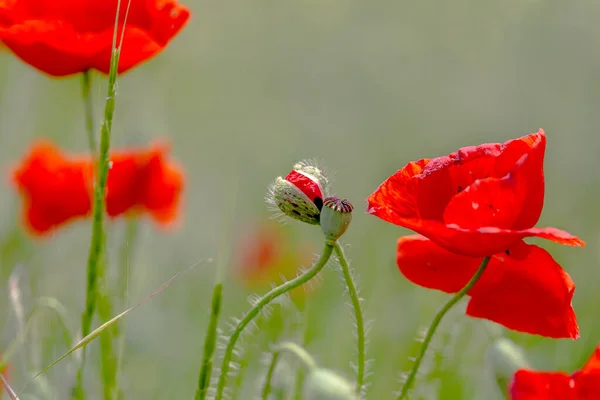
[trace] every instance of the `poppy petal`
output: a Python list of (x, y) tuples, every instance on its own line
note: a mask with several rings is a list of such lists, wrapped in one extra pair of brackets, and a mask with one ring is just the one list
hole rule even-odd
[(526, 230), (518, 231), (493, 227), (483, 227), (475, 229), (466, 229), (453, 224), (447, 225), (442, 222), (413, 219), (402, 221), (404, 226), (428, 238), (448, 250), (455, 253), (475, 257), (483, 257), (503, 252), (517, 241), (527, 237), (539, 237), (565, 245), (576, 246), (584, 246), (585, 242), (570, 233), (554, 228), (531, 228)]
[(555, 338), (579, 338), (579, 332), (574, 311), (571, 304), (575, 286), (569, 275), (565, 272), (546, 250), (534, 245), (528, 245), (521, 241), (504, 253), (495, 255), (490, 262), (488, 269), (470, 292), (471, 299), (465, 312), (472, 317), (483, 318), (494, 321), (510, 329), (522, 332)]
[(522, 369), (514, 374), (510, 387), (511, 400), (564, 400), (572, 398), (570, 394), (571, 389), (570, 384), (571, 379), (567, 374), (550, 372), (540, 372)]
[(21, 194), (24, 202), (24, 218), (27, 226), (31, 232), (40, 235), (46, 234), (56, 227), (71, 219), (88, 215), (91, 211), (91, 200), (92, 164), (85, 160), (79, 160), (68, 157), (62, 153), (51, 143), (44, 141), (40, 141), (33, 144), (28, 154), (12, 173), (12, 181)]
[(496, 169), (498, 174), (511, 173), (516, 181), (515, 186), (523, 205), (519, 214), (512, 225), (512, 229), (517, 230), (532, 228), (538, 221), (541, 214), (544, 202), (545, 187), (543, 167), (546, 144), (546, 136), (544, 130), (540, 128), (538, 132), (507, 143), (503, 151), (496, 161)]
[(145, 194), (142, 202), (155, 221), (163, 225), (167, 225), (175, 221), (180, 212), (181, 206), (181, 200), (184, 184), (184, 176), (181, 168), (171, 160), (167, 160), (167, 153), (168, 147), (159, 145), (152, 150), (152, 154), (147, 167), (147, 186), (144, 192)]
[(531, 228), (539, 218), (543, 204), (544, 189), (543, 174), (543, 162), (546, 140), (544, 131), (540, 130), (536, 133), (501, 144), (488, 144), (463, 148), (449, 156), (422, 160), (411, 163), (383, 182), (378, 189), (369, 196), (367, 212), (377, 216), (385, 221), (405, 227), (425, 236), (449, 250), (460, 254), (478, 257), (492, 255), (503, 251), (517, 241), (527, 236), (538, 236), (564, 244), (583, 245), (582, 241), (567, 233), (550, 228), (544, 229)]
[(586, 373), (582, 371), (576, 373), (572, 375), (572, 377), (574, 384), (573, 390), (576, 394), (572, 398), (583, 400), (596, 400), (600, 399), (600, 371), (596, 370), (597, 371)]
[(475, 273), (480, 263), (481, 259), (459, 255), (448, 251), (421, 235), (407, 235), (399, 238), (397, 244), (397, 264), (401, 273), (409, 280), (418, 285), (426, 288), (440, 290), (447, 293), (455, 293), (463, 288)]
[[(508, 250), (509, 255), (503, 252), (492, 257), (482, 277), (468, 293), (471, 298), (467, 307), (467, 315), (491, 320), (514, 330), (549, 337), (577, 337), (578, 329), (571, 301), (575, 287), (570, 278), (545, 250), (533, 245), (528, 245), (521, 241)], [(397, 261), (401, 273), (409, 280), (417, 285), (450, 293), (456, 293), (465, 286), (478, 268), (482, 259), (459, 255), (448, 251), (420, 235), (403, 236), (398, 240)]]
[[(31, 0), (17, 2), (20, 6), (13, 6), (0, 3), (0, 38), (12, 52), (25, 62), (38, 69), (53, 76), (63, 76), (81, 72), (94, 68), (104, 73), (109, 73), (112, 48), (116, 1), (76, 2), (69, 1), (45, 2), (36, 2)], [(125, 17), (126, 2), (122, 3), (118, 31), (119, 44), (124, 33), (124, 45), (121, 52), (118, 71), (122, 73), (151, 58), (163, 50), (174, 36), (183, 28), (191, 15), (188, 9), (171, 0), (156, 0), (154, 1), (135, 2), (129, 10), (127, 22), (124, 29), (122, 22)]]
[(587, 362), (584, 366), (581, 371), (587, 373), (596, 372), (600, 372), (600, 345), (596, 347), (596, 348)]

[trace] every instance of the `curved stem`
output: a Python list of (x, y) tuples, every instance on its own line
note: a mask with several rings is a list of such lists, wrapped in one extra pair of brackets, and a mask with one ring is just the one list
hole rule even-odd
[(259, 299), (257, 303), (242, 319), (237, 325), (234, 331), (230, 337), (223, 357), (217, 388), (216, 400), (221, 400), (224, 392), (229, 366), (236, 343), (244, 329), (258, 314), (266, 305), (279, 296), (307, 282), (319, 273), (327, 263), (333, 251), (334, 244), (327, 242), (321, 256), (311, 269), (291, 280), (273, 289)]
[(398, 398), (398, 400), (402, 400), (406, 397), (411, 386), (415, 378), (423, 358), (436, 330), (445, 314), (459, 301), (462, 299), (475, 284), (483, 274), (490, 260), (490, 257), (484, 257), (479, 267), (473, 276), (465, 286), (448, 301), (441, 310), (437, 313), (428, 330), (419, 353)]
[(84, 103), (85, 125), (86, 130), (88, 137), (89, 147), (94, 159), (97, 155), (97, 146), (95, 136), (93, 105), (91, 93), (91, 81), (92, 83), (91, 74), (91, 70), (86, 70), (82, 75), (82, 95)]
[(357, 333), (357, 349), (358, 351), (356, 393), (360, 394), (364, 383), (365, 365), (365, 336), (364, 317), (362, 312), (361, 303), (356, 286), (353, 280), (348, 263), (342, 248), (338, 242), (334, 248), (342, 269), (344, 278), (353, 307), (355, 314)]
[(267, 400), (271, 390), (271, 381), (274, 374), (274, 370), (282, 352), (288, 352), (296, 356), (296, 357), (303, 365), (307, 370), (311, 370), (317, 367), (316, 363), (314, 360), (306, 350), (294, 343), (290, 342), (285, 342), (276, 347), (273, 356), (267, 375), (264, 387), (262, 393), (262, 399)]
[(265, 380), (265, 384), (264, 384), (261, 396), (262, 400), (268, 400), (272, 389), (271, 383), (277, 363), (280, 357), (280, 352), (276, 350), (273, 354), (271, 362), (269, 366)]

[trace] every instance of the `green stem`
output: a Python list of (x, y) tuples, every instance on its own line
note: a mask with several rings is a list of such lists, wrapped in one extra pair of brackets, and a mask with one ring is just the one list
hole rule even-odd
[(400, 394), (398, 400), (405, 399), (415, 378), (423, 358), (436, 330), (446, 313), (457, 303), (462, 299), (481, 277), (485, 270), (490, 260), (490, 257), (484, 257), (479, 267), (473, 276), (465, 286), (450, 299), (436, 315), (429, 327), (419, 353), (409, 374), (407, 379), (403, 386)]
[(311, 370), (317, 367), (316, 363), (309, 353), (301, 347), (294, 343), (290, 342), (285, 342), (275, 348), (270, 366), (268, 370), (266, 380), (262, 392), (262, 399), (267, 400), (272, 389), (271, 382), (276, 366), (282, 352), (288, 352), (296, 356), (296, 357), (302, 364), (305, 370)]
[(204, 344), (204, 354), (198, 382), (198, 387), (195, 396), (195, 400), (204, 400), (206, 397), (210, 383), (212, 368), (213, 356), (216, 348), (218, 323), (221, 311), (222, 303), (222, 284), (219, 280), (214, 286), (212, 298), (211, 314), (208, 328)]
[(272, 390), (271, 382), (273, 377), (276, 366), (280, 356), (280, 352), (277, 351), (273, 353), (271, 362), (265, 379), (265, 383), (263, 387), (262, 394), (262, 400), (268, 400)]
[[(87, 266), (87, 283), (86, 306), (82, 316), (81, 325), (82, 337), (86, 337), (90, 333), (93, 317), (96, 311), (97, 301), (101, 294), (99, 287), (104, 283), (104, 260), (105, 234), (104, 228), (105, 198), (109, 166), (109, 155), (113, 117), (116, 99), (116, 81), (118, 73), (118, 67), (120, 50), (116, 44), (117, 33), (120, 4), (121, 0), (118, 1), (113, 39), (113, 43), (108, 80), (108, 93), (105, 106), (104, 116), (100, 136), (100, 147), (94, 188), (93, 207), (93, 220), (91, 240)], [(73, 397), (80, 399), (84, 398), (83, 387), (83, 374), (86, 357), (86, 346), (84, 345), (82, 351), (82, 361), (78, 371), (76, 385), (73, 391)]]
[[(301, 400), (302, 396), (302, 390), (304, 385), (305, 375), (305, 371), (299, 368), (296, 372), (296, 377), (291, 398), (295, 400)], [(307, 299), (304, 307), (303, 318), (304, 331), (303, 340), (303, 346), (307, 346), (309, 341), (310, 335), (310, 299)]]
[(236, 327), (229, 340), (223, 357), (217, 389), (216, 400), (221, 400), (225, 387), (230, 363), (235, 345), (244, 329), (259, 313), (266, 305), (279, 296), (302, 285), (307, 282), (319, 273), (323, 268), (331, 256), (334, 247), (333, 243), (326, 242), (321, 256), (311, 269), (291, 280), (273, 289), (263, 296), (257, 303), (242, 319)]
[(82, 75), (82, 95), (84, 102), (85, 125), (89, 143), (89, 147), (92, 154), (95, 158), (97, 155), (97, 146), (95, 136), (93, 105), (91, 93), (91, 84), (92, 80), (91, 75), (92, 70), (86, 70)]
[(358, 349), (356, 393), (360, 394), (364, 383), (365, 367), (365, 329), (364, 318), (361, 306), (361, 302), (353, 278), (351, 274), (349, 265), (342, 248), (337, 242), (335, 246), (335, 251), (341, 266), (344, 278), (352, 304), (354, 310), (357, 333), (357, 347)]

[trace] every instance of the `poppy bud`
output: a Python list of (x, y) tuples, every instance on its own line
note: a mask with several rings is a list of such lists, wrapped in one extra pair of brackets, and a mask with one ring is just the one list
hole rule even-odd
[(520, 369), (529, 368), (526, 357), (521, 348), (510, 340), (505, 338), (500, 338), (490, 345), (487, 351), (487, 358), (502, 393), (507, 394), (509, 384), (515, 372)]
[(345, 379), (333, 371), (323, 368), (313, 368), (308, 374), (305, 380), (303, 394), (303, 398), (307, 400), (312, 400), (316, 399), (323, 400), (359, 400), (354, 391), (354, 386)]
[(324, 200), (320, 218), (321, 228), (328, 241), (335, 241), (341, 237), (347, 229), (351, 220), (353, 208), (352, 204), (347, 200), (334, 197), (329, 197)]
[(328, 181), (321, 169), (305, 162), (300, 162), (295, 165), (293, 170), (284, 178), (278, 177), (270, 188), (267, 198), (267, 202), (275, 207), (288, 216), (301, 221), (314, 225), (319, 225), (320, 214), (328, 183)]

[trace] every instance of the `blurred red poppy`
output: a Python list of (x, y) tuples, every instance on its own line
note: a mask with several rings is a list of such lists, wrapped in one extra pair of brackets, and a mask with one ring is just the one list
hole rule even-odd
[(537, 246), (525, 244), (522, 239), (529, 236), (537, 236), (564, 244), (581, 246), (585, 243), (569, 233), (553, 228), (533, 228), (542, 211), (544, 192), (543, 162), (546, 140), (545, 133), (541, 129), (536, 133), (501, 144), (489, 144), (463, 148), (449, 156), (412, 162), (384, 182), (368, 199), (368, 212), (386, 221), (409, 228), (421, 234), (403, 237), (398, 240), (397, 261), (400, 271), (411, 281), (421, 286), (450, 293), (458, 292), (473, 276), (484, 256), (492, 256), (486, 271), (469, 293), (471, 297), (467, 310), (468, 315), (494, 321), (514, 330), (556, 338), (577, 338), (579, 334), (575, 316), (571, 304), (575, 286), (570, 278), (545, 250)]
[(509, 141), (503, 144), (496, 143), (462, 148), (448, 156), (411, 162), (381, 184), (379, 188), (369, 196), (367, 212), (391, 223), (405, 227), (423, 235), (439, 245), (455, 253), (472, 256), (490, 256), (501, 252), (525, 237), (536, 236), (567, 245), (583, 246), (583, 242), (575, 236), (556, 228), (533, 228), (541, 214), (544, 197), (544, 183), (543, 164), (546, 141), (545, 132), (541, 129), (536, 133)]
[[(261, 223), (249, 227), (244, 234), (237, 247), (236, 274), (240, 281), (253, 290), (268, 290), (273, 283), (278, 284), (283, 280), (291, 280), (297, 275), (300, 267), (309, 267), (312, 261), (313, 253), (310, 246), (290, 240), (289, 236), (278, 223)], [(301, 300), (307, 291), (311, 291), (311, 286), (303, 286), (289, 292), (295, 301)]]
[(600, 346), (598, 346), (588, 361), (581, 370), (570, 375), (562, 372), (542, 372), (523, 369), (517, 371), (514, 376), (510, 385), (509, 389), (512, 400), (600, 400)]
[[(0, 0), (0, 40), (21, 59), (37, 69), (54, 76), (63, 76), (94, 69), (108, 74), (112, 50), (113, 30), (118, 0), (56, 0), (52, 1), (38, 0)], [(162, 51), (173, 37), (182, 29), (190, 15), (190, 11), (173, 0), (132, 0), (124, 31), (124, 44), (119, 62), (119, 72), (125, 72)], [(126, 12), (128, 1), (122, 0), (119, 14), (119, 41)]]
[[(24, 202), (24, 219), (28, 228), (34, 233), (42, 235), (73, 219), (89, 216), (92, 210), (94, 163), (90, 156), (76, 156), (63, 153), (51, 143), (47, 141), (41, 141), (34, 144), (28, 154), (13, 172), (13, 182), (21, 194)], [(111, 167), (108, 177), (106, 199), (106, 211), (109, 216), (114, 217), (127, 213), (135, 213), (146, 212), (155, 220), (161, 224), (168, 224), (176, 219), (180, 203), (180, 197), (183, 187), (183, 175), (181, 169), (167, 158), (168, 147), (159, 144), (151, 146), (147, 149), (131, 149), (111, 152)]]

